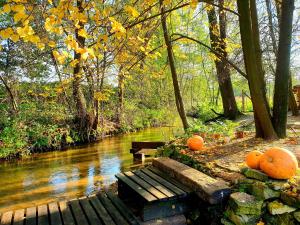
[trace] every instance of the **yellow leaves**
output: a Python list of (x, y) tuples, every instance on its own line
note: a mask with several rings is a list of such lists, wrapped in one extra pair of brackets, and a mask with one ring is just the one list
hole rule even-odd
[(67, 52), (63, 51), (62, 54), (55, 50), (53, 51), (53, 55), (59, 64), (64, 64), (66, 59), (68, 58), (69, 54)]
[(5, 4), (2, 9), (3, 12), (6, 13), (10, 13), (11, 12), (11, 8), (9, 4)]
[(166, 6), (171, 4), (172, 2), (172, 0), (164, 0), (163, 3), (163, 5), (167, 5)]
[(3, 39), (7, 39), (12, 35), (14, 34), (14, 30), (12, 28), (8, 28), (0, 31), (0, 35)]
[(198, 0), (191, 0), (190, 5), (192, 8), (192, 9), (196, 9), (196, 8), (198, 4)]
[(18, 33), (20, 37), (24, 38), (24, 37), (33, 35), (34, 33), (34, 31), (31, 26), (27, 25), (23, 26), (25, 27), (18, 27), (17, 29), (17, 33)]
[(79, 62), (79, 60), (75, 59), (70, 62), (70, 66), (74, 68), (75, 66), (76, 68), (76, 66)]
[(56, 47), (56, 43), (53, 41), (49, 41), (48, 44), (49, 47), (55, 48)]
[(132, 18), (135, 18), (139, 16), (139, 13), (134, 7), (127, 5), (124, 7), (125, 12), (129, 14)]
[(10, 37), (10, 39), (14, 42), (18, 42), (19, 40), (19, 35), (15, 34), (12, 34)]
[(109, 17), (109, 19), (111, 23), (112, 28), (111, 31), (113, 33), (115, 33), (117, 38), (120, 39), (125, 35), (126, 31), (126, 30), (122, 25), (122, 24), (117, 21), (112, 17)]
[(102, 102), (106, 102), (108, 101), (110, 96), (111, 96), (112, 91), (108, 89), (105, 89), (101, 92), (95, 92), (94, 97), (95, 100)]
[(68, 49), (71, 50), (76, 50), (78, 48), (78, 44), (74, 38), (74, 37), (70, 35), (69, 34), (65, 40), (65, 44), (66, 44)]
[(259, 225), (264, 225), (266, 224), (262, 221), (260, 221), (256, 224)]
[(88, 34), (85, 29), (81, 29), (78, 31), (78, 35), (85, 38), (88, 38)]

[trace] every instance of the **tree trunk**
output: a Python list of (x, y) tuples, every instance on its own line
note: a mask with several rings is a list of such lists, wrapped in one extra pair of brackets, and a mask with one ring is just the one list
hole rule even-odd
[(293, 92), (292, 79), (291, 75), (290, 74), (289, 85), (289, 107), (292, 112), (293, 117), (294, 116), (298, 116), (299, 114), (297, 103)]
[(176, 106), (179, 114), (182, 121), (183, 127), (185, 130), (189, 128), (189, 126), (185, 112), (185, 110), (184, 105), (179, 86), (177, 72), (175, 66), (175, 62), (173, 53), (172, 46), (169, 36), (168, 31), (166, 20), (166, 16), (165, 11), (163, 4), (163, 0), (160, 0), (161, 14), (161, 21), (164, 35), (165, 43), (167, 47), (167, 49), (169, 64), (171, 72), (174, 90)]
[(118, 79), (118, 99), (117, 116), (117, 122), (119, 127), (121, 128), (123, 126), (124, 122), (124, 77), (125, 79), (122, 69), (122, 65), (119, 70)]
[(251, 18), (250, 0), (238, 0), (237, 3), (240, 16), (240, 29), (244, 58), (245, 66), (247, 73), (248, 80), (251, 97), (253, 105), (254, 113), (256, 123), (256, 135), (266, 139), (272, 139), (277, 138), (276, 134), (273, 127), (267, 105), (265, 99), (266, 99), (265, 92), (262, 88), (263, 84), (260, 75), (260, 70), (256, 62), (258, 58), (256, 55), (256, 49), (252, 47), (256, 44), (253, 36), (252, 23)]
[(277, 134), (281, 138), (286, 137), (286, 126), (287, 120), (288, 102), (289, 90), (290, 68), (290, 60), (291, 48), (292, 32), (293, 18), (294, 4), (294, 0), (286, 0), (282, 2), (280, 21), (280, 29), (278, 51), (277, 64), (275, 78), (274, 96), (273, 117), (273, 124)]
[[(77, 111), (75, 121), (76, 123), (79, 136), (80, 137), (82, 142), (90, 142), (90, 137), (92, 129), (93, 124), (94, 116), (92, 113), (88, 113), (86, 103), (86, 101), (82, 91), (81, 85), (82, 73), (81, 75), (83, 69), (81, 59), (81, 53), (74, 52), (74, 60), (78, 60), (79, 61), (74, 68), (73, 73), (73, 95)], [(85, 45), (85, 38), (78, 35), (80, 29), (76, 28), (75, 33), (76, 39), (80, 47), (83, 48)], [(79, 14), (80, 13), (84, 12), (83, 4), (82, 0), (77, 0), (77, 6), (79, 10)], [(83, 23), (79, 23), (79, 27), (83, 27)]]
[[(225, 41), (226, 37), (226, 15), (224, 10), (219, 10), (219, 25), (218, 23), (215, 9), (214, 7), (207, 11), (209, 23), (210, 39), (212, 49), (217, 52), (224, 57), (225, 58), (219, 59), (214, 60), (216, 66), (218, 83), (223, 105), (224, 114), (227, 118), (231, 119), (235, 119), (239, 114), (235, 98), (232, 84), (230, 74), (230, 70), (227, 63), (224, 59), (227, 58), (226, 45)], [(221, 6), (224, 4), (224, 0), (219, 0)]]
[(9, 97), (9, 101), (11, 105), (11, 111), (13, 115), (16, 115), (18, 112), (18, 106), (17, 102), (13, 93), (13, 91), (9, 85), (1, 75), (0, 74), (0, 79), (2, 82), (7, 92)]

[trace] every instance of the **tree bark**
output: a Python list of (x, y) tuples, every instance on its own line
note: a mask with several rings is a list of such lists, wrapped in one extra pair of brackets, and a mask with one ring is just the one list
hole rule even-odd
[(286, 0), (282, 2), (280, 21), (280, 29), (278, 51), (277, 64), (275, 78), (274, 96), (273, 117), (273, 124), (277, 134), (281, 138), (286, 137), (286, 128), (287, 118), (289, 90), (290, 68), (291, 43), (292, 37), (293, 14), (294, 8), (294, 0)]
[(119, 127), (122, 127), (124, 123), (124, 80), (125, 78), (122, 69), (122, 65), (119, 70), (118, 79), (118, 100), (117, 117), (117, 122)]
[(261, 72), (256, 62), (258, 58), (256, 54), (258, 50), (252, 47), (256, 45), (253, 35), (251, 16), (250, 0), (237, 0), (238, 10), (240, 17), (239, 16), (240, 24), (240, 30), (243, 50), (244, 56), (245, 67), (247, 72), (250, 92), (253, 105), (254, 113), (256, 123), (256, 135), (261, 137), (265, 139), (272, 139), (277, 138), (275, 131), (272, 124), (271, 119), (265, 99), (266, 99), (265, 92), (262, 88), (262, 80), (260, 76)]
[[(227, 59), (226, 45), (225, 41), (226, 37), (226, 15), (224, 10), (220, 9), (219, 14), (219, 25), (218, 23), (215, 9), (214, 7), (207, 11), (209, 23), (209, 29), (211, 46), (214, 51), (223, 56), (222, 58), (215, 59), (214, 62), (216, 67), (218, 83), (223, 105), (224, 115), (225, 117), (233, 120), (238, 116), (240, 112), (238, 110), (235, 98), (232, 84), (230, 74), (230, 70), (227, 63), (223, 58)], [(219, 0), (220, 4), (218, 5), (224, 5), (224, 0)]]
[(189, 126), (186, 115), (184, 105), (179, 86), (177, 73), (175, 65), (175, 63), (172, 46), (168, 32), (168, 28), (167, 27), (165, 10), (163, 4), (163, 0), (160, 0), (161, 14), (161, 20), (163, 31), (166, 46), (167, 46), (168, 59), (172, 77), (174, 91), (175, 97), (176, 106), (183, 125), (183, 127), (185, 130), (189, 128)]
[(298, 116), (299, 114), (299, 112), (296, 100), (293, 92), (292, 79), (291, 75), (290, 74), (289, 85), (289, 107), (292, 112), (293, 117), (294, 116)]

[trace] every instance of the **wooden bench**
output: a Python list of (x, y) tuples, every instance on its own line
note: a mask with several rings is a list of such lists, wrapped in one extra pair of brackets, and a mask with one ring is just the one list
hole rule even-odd
[(134, 154), (141, 150), (142, 149), (157, 149), (157, 148), (162, 146), (165, 145), (165, 142), (132, 142), (132, 146), (130, 150), (130, 153)]
[(3, 225), (136, 225), (140, 224), (133, 214), (118, 197), (109, 193), (102, 194), (85, 197), (68, 201), (57, 202), (19, 210), (6, 212), (0, 215), (0, 224)]
[(118, 196), (128, 205), (145, 221), (177, 215), (182, 214), (188, 211), (190, 206), (189, 202), (191, 195), (191, 190), (167, 175), (159, 171), (153, 167), (148, 167), (139, 170), (121, 173), (117, 174), (118, 182)]

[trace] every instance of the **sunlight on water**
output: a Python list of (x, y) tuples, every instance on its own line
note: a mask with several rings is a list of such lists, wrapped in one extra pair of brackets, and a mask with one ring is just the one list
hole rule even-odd
[(132, 156), (129, 152), (132, 141), (168, 141), (182, 130), (179, 128), (173, 128), (165, 127), (163, 128), (153, 128), (134, 133), (107, 138), (100, 142), (74, 149), (70, 149), (66, 151), (37, 154), (29, 158), (13, 162), (5, 162), (0, 165), (0, 212), (6, 211), (19, 208), (25, 208), (57, 200), (75, 198), (73, 197), (92, 194), (111, 184), (116, 180), (114, 175), (121, 171), (130, 169), (134, 165)]

